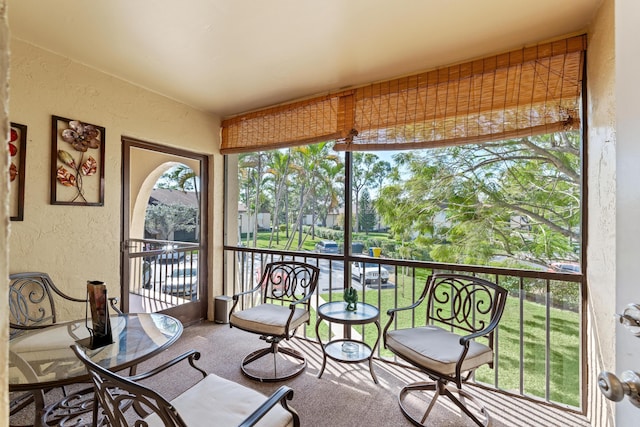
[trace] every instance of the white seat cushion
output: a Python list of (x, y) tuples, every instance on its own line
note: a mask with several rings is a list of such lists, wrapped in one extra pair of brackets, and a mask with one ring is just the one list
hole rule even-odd
[[(414, 363), (427, 369), (447, 375), (455, 375), (455, 366), (464, 347), (460, 344), (460, 335), (455, 334), (436, 326), (420, 327), (388, 331), (386, 337), (387, 346)], [(462, 366), (462, 371), (468, 371), (493, 361), (493, 352), (491, 348), (475, 341), (471, 341), (468, 352)]]
[[(230, 427), (236, 427), (268, 399), (267, 397), (256, 391), (236, 383), (217, 376), (213, 374), (209, 375), (192, 387), (171, 401), (174, 406), (187, 425), (191, 427), (203, 426)], [(279, 404), (267, 413), (256, 425), (262, 427), (276, 427), (293, 426), (293, 416)], [(145, 419), (149, 426), (165, 426), (156, 414), (152, 414)]]
[[(250, 331), (267, 335), (285, 335), (289, 332), (285, 330), (286, 323), (291, 313), (291, 311), (288, 305), (284, 306), (266, 303), (244, 310), (232, 313), (230, 319), (230, 323), (234, 326)], [(305, 310), (296, 308), (290, 325), (291, 331), (309, 319), (309, 313)]]

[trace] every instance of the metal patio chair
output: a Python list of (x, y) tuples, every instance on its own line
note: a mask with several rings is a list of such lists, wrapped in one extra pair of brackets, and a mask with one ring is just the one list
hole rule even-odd
[[(9, 337), (12, 339), (27, 330), (47, 328), (57, 323), (58, 319), (56, 305), (56, 300), (64, 300), (83, 304), (82, 310), (86, 310), (87, 297), (85, 291), (84, 298), (78, 298), (67, 295), (58, 288), (47, 273), (39, 272), (23, 272), (10, 275), (9, 295)], [(16, 414), (31, 404), (34, 400), (34, 394), (12, 392), (10, 398), (10, 415)], [(117, 313), (121, 313), (117, 306), (118, 297), (110, 297), (109, 301), (111, 306)], [(66, 396), (66, 388), (62, 386), (62, 391)]]
[[(280, 261), (267, 264), (254, 289), (233, 295), (233, 304), (230, 314), (230, 325), (258, 335), (271, 346), (250, 353), (242, 360), (241, 370), (247, 377), (261, 381), (279, 381), (298, 376), (306, 367), (306, 360), (303, 354), (294, 349), (279, 346), (281, 341), (288, 340), (295, 335), (296, 330), (301, 324), (310, 322), (310, 299), (317, 286), (319, 275), (319, 268), (306, 263), (293, 261)], [(279, 371), (276, 357), (280, 352), (300, 361), (292, 370)], [(263, 370), (250, 369), (250, 364), (270, 354), (274, 355), (273, 369)], [(237, 310), (242, 300), (260, 297), (260, 304), (241, 310)]]
[[(426, 421), (438, 398), (443, 395), (448, 398), (479, 426), (488, 425), (491, 419), (483, 406), (466, 391), (462, 390), (463, 383), (470, 379), (475, 370), (484, 365), (494, 366), (494, 332), (501, 318), (506, 302), (507, 290), (493, 283), (479, 278), (457, 274), (434, 274), (428, 278), (426, 286), (419, 299), (410, 306), (387, 310), (390, 317), (383, 331), (384, 347), (426, 374), (433, 381), (412, 383), (402, 388), (398, 397), (400, 408), (407, 419), (417, 426), (424, 426)], [(411, 407), (406, 397), (417, 393), (426, 395), (430, 402), (420, 418), (415, 404)], [(425, 325), (406, 328), (390, 329), (401, 317), (410, 314), (413, 322), (417, 323), (425, 318)], [(486, 345), (476, 340), (486, 338)], [(413, 314), (401, 312), (412, 309)], [(473, 407), (466, 402), (474, 403)]]
[[(101, 367), (86, 356), (82, 348), (75, 344), (71, 347), (79, 359), (83, 362), (92, 380), (98, 405), (94, 407), (92, 425), (108, 425), (113, 427), (144, 426), (186, 427), (209, 426), (214, 425), (218, 427), (299, 427), (300, 421), (296, 412), (287, 405), (293, 396), (293, 390), (285, 385), (281, 387), (268, 397), (254, 390), (204, 371), (195, 365), (194, 361), (200, 359), (200, 353), (192, 350), (177, 357), (145, 373), (130, 377), (125, 377)], [(152, 389), (137, 382), (159, 374), (183, 360), (188, 360), (189, 364), (202, 375), (202, 379), (170, 401)], [(43, 417), (43, 425), (51, 425), (53, 419), (57, 424), (71, 425), (83, 425), (70, 414), (67, 415), (65, 406), (53, 405), (45, 409)], [(173, 381), (172, 377), (167, 377), (167, 381)]]

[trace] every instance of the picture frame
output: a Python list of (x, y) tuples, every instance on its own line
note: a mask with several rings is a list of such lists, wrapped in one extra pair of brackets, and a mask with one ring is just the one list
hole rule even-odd
[(73, 119), (53, 115), (51, 129), (51, 195), (50, 204), (55, 205), (104, 206), (104, 187), (105, 139), (106, 131), (104, 127)]
[(24, 221), (25, 177), (26, 151), (27, 131), (27, 126), (12, 122), (10, 124), (10, 134), (8, 144), (10, 159), (9, 181), (10, 215), (10, 221)]

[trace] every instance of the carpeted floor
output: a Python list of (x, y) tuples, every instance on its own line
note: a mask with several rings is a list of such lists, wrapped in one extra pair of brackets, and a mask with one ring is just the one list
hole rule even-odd
[[(284, 383), (295, 389), (292, 405), (300, 415), (303, 426), (323, 427), (386, 426), (412, 426), (399, 410), (397, 402), (397, 395), (401, 387), (409, 382), (424, 380), (421, 374), (387, 363), (374, 360), (374, 368), (379, 384), (373, 382), (367, 363), (345, 364), (329, 360), (321, 379), (317, 375), (322, 365), (322, 355), (319, 344), (300, 339), (295, 339), (286, 344), (300, 351), (307, 356), (308, 366), (302, 375), (282, 383), (259, 383), (243, 376), (239, 366), (243, 357), (250, 352), (267, 345), (256, 336), (225, 325), (219, 325), (208, 322), (186, 328), (179, 342), (157, 358), (142, 365), (140, 372), (162, 360), (166, 360), (189, 349), (196, 349), (203, 354), (198, 364), (208, 371), (268, 394)], [(470, 387), (471, 392), (484, 402), (493, 419), (493, 427), (527, 426), (536, 427), (544, 426), (581, 427), (590, 425), (583, 417), (480, 389), (476, 387)], [(177, 368), (171, 379), (160, 378), (149, 384), (162, 391), (166, 397), (173, 397), (197, 380), (196, 376), (190, 373), (191, 368), (185, 364)], [(458, 410), (443, 399), (435, 408), (430, 417), (431, 425), (441, 427), (475, 426), (473, 422), (461, 416)], [(272, 359), (264, 358), (266, 364), (270, 363)]]
[[(242, 375), (239, 365), (243, 357), (250, 352), (267, 345), (256, 336), (228, 326), (206, 322), (186, 328), (179, 341), (163, 353), (140, 365), (138, 372), (143, 372), (192, 348), (203, 354), (197, 364), (207, 371), (237, 382), (268, 395), (284, 383), (294, 389), (294, 397), (290, 405), (299, 412), (302, 426), (323, 427), (357, 427), (362, 426), (399, 427), (412, 425), (401, 413), (397, 403), (397, 395), (401, 387), (408, 382), (425, 380), (419, 373), (392, 364), (374, 361), (374, 368), (379, 384), (373, 382), (367, 363), (345, 364), (329, 360), (322, 377), (318, 380), (317, 376), (322, 364), (322, 355), (319, 344), (296, 338), (286, 344), (307, 355), (308, 366), (302, 375), (287, 381), (278, 383), (262, 383), (251, 380)], [(492, 414), (494, 427), (532, 426), (559, 427), (586, 427), (590, 425), (583, 417), (520, 399), (511, 398), (475, 387), (467, 387), (482, 402)], [(188, 364), (184, 362), (171, 368), (166, 374), (146, 381), (148, 385), (170, 399), (189, 387), (201, 378)], [(459, 411), (443, 399), (438, 402), (429, 419), (431, 426), (448, 427), (475, 426), (470, 420), (460, 416)], [(266, 358), (265, 363), (269, 363), (272, 359)]]

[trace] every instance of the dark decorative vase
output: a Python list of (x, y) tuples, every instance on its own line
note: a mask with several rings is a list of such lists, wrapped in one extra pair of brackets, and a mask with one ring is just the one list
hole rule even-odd
[[(96, 349), (113, 343), (107, 300), (107, 292), (106, 287), (103, 282), (97, 281), (87, 281), (87, 315), (86, 324), (90, 334), (89, 338), (78, 341), (81, 346), (92, 349)], [(89, 327), (89, 318), (91, 321), (92, 327)]]

